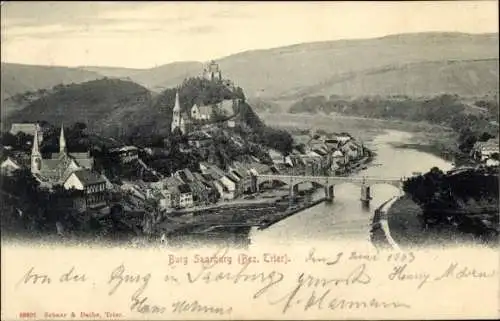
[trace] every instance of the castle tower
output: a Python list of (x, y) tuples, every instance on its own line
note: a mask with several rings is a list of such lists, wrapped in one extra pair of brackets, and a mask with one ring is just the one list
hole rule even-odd
[(181, 116), (181, 111), (178, 90), (176, 93), (175, 104), (173, 110), (173, 115), (172, 120), (171, 129), (172, 133), (177, 127), (182, 131), (180, 132), (184, 132), (183, 124)]
[(222, 80), (222, 74), (219, 66), (216, 62), (212, 60), (204, 70), (204, 78), (205, 78), (211, 81), (218, 80)]
[(64, 126), (62, 123), (61, 127), (59, 143), (59, 148), (60, 146), (59, 153), (62, 154), (66, 154), (67, 150), (65, 138), (64, 133)]
[(31, 173), (36, 174), (40, 173), (41, 169), (42, 157), (39, 148), (38, 132), (39, 131), (35, 130), (34, 135), (32, 151), (31, 156)]

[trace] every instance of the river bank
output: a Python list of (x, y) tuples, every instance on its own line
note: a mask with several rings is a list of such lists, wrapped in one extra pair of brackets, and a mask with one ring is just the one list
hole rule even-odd
[(413, 132), (409, 142), (396, 142), (392, 144), (395, 148), (407, 149), (411, 149), (431, 154), (450, 162), (454, 163), (455, 166), (467, 166), (474, 165), (477, 163), (467, 155), (460, 151), (458, 147), (457, 136), (459, 134), (448, 128), (442, 127), (440, 130), (439, 128), (432, 132)]
[[(387, 221), (389, 231), (391, 236), (398, 245), (406, 248), (428, 246), (445, 246), (449, 244), (476, 244), (480, 243), (495, 244), (496, 241), (489, 239), (484, 239), (481, 235), (463, 231), (452, 225), (443, 226), (425, 227), (423, 220), (424, 213), (421, 207), (413, 201), (409, 195), (404, 195), (396, 200), (385, 212), (384, 217)], [(374, 227), (378, 227), (377, 221), (374, 216)], [(474, 215), (464, 214), (466, 216), (471, 217)], [(380, 230), (376, 232), (380, 235)], [(497, 235), (496, 240), (499, 240)]]

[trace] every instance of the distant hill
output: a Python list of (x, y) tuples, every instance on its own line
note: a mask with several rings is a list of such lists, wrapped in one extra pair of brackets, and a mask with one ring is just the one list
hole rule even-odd
[[(224, 77), (228, 78), (244, 89), (247, 97), (266, 102), (288, 101), (287, 105), (307, 95), (339, 95), (362, 96), (367, 94), (394, 95), (433, 95), (445, 92), (462, 95), (480, 95), (498, 89), (498, 61), (499, 55), (498, 34), (472, 34), (432, 32), (424, 33), (394, 35), (372, 39), (343, 40), (308, 43), (270, 49), (248, 51), (217, 59)], [(156, 92), (178, 85), (187, 77), (197, 76), (201, 74), (203, 66), (201, 62), (186, 61), (173, 63), (149, 69), (138, 69), (95, 67), (68, 68), (29, 66), (2, 64), (2, 95), (11, 95), (26, 90), (49, 88), (58, 83), (79, 82), (100, 78), (104, 76), (128, 79)]]
[(7, 98), (16, 94), (28, 91), (35, 91), (39, 89), (49, 89), (56, 85), (61, 84), (79, 83), (102, 78), (100, 74), (90, 71), (83, 70), (75, 68), (48, 66), (43, 66), (27, 65), (7, 63), (1, 63), (1, 93), (2, 101)]
[(290, 91), (276, 98), (286, 100), (291, 100), (313, 95), (330, 95), (351, 96), (372, 95), (391, 96), (389, 95), (430, 96), (445, 93), (451, 93), (463, 96), (482, 96), (490, 94), (498, 89), (499, 65), (499, 59), (484, 59), (480, 60), (459, 60), (420, 62), (396, 66), (387, 66), (355, 72), (350, 72), (336, 75), (320, 83)]
[[(440, 33), (401, 34), (372, 39), (330, 41), (301, 44), (278, 48), (248, 51), (217, 59), (224, 76), (235, 81), (236, 84), (245, 89), (246, 95), (251, 98), (261, 98), (267, 100), (279, 98), (296, 99), (296, 95), (323, 93), (354, 95), (364, 95), (367, 91), (374, 94), (436, 94), (446, 91), (459, 94), (469, 94), (478, 90), (484, 92), (496, 89), (498, 85), (498, 63), (499, 52), (498, 45), (498, 34), (486, 34)], [(200, 75), (203, 65), (198, 62), (181, 62), (132, 73), (129, 78), (151, 89), (169, 87), (181, 81), (185, 76)]]
[(144, 86), (153, 91), (160, 92), (165, 89), (179, 85), (184, 79), (202, 75), (203, 63), (191, 61), (187, 61), (185, 62), (176, 62), (148, 69), (131, 69), (123, 68), (101, 67), (79, 67), (82, 69), (89, 71), (95, 72), (108, 77), (128, 78)]
[(146, 119), (158, 117), (162, 114), (155, 110), (151, 93), (145, 88), (133, 82), (114, 79), (100, 79), (78, 84), (63, 86), (43, 97), (28, 104), (24, 109), (14, 111), (7, 120), (7, 124), (24, 121), (47, 121), (53, 124), (63, 123), (69, 125), (78, 122), (84, 122), (92, 131), (104, 133), (111, 135), (117, 135), (123, 130), (131, 130), (139, 124), (144, 123)]
[[(433, 88), (427, 85), (427, 78), (434, 79), (438, 84), (435, 91), (451, 90), (455, 93), (469, 93), (475, 86), (470, 74), (471, 69), (481, 78), (485, 72), (487, 78), (491, 79), (490, 72), (498, 74), (498, 59), (499, 55), (498, 34), (485, 34), (475, 35), (456, 33), (423, 33), (390, 36), (373, 39), (332, 41), (302, 44), (280, 48), (245, 52), (217, 60), (226, 75), (244, 89), (248, 97), (256, 96), (267, 99), (287, 96), (313, 86), (319, 86), (321, 90), (328, 90), (321, 85), (350, 74), (357, 79), (351, 86), (349, 79), (327, 91), (337, 91), (352, 95), (364, 95), (367, 87), (372, 93), (411, 94), (412, 88), (416, 86), (419, 92), (432, 93)], [(484, 91), (495, 90), (498, 86), (498, 76), (496, 81), (486, 81), (487, 88), (479, 88)], [(397, 86), (385, 85), (386, 75), (393, 84), (397, 78), (403, 85)], [(440, 75), (443, 70), (455, 79), (450, 79)], [(489, 62), (471, 63), (469, 61), (491, 59)], [(447, 64), (451, 61), (466, 61), (465, 64)], [(392, 70), (388, 75), (381, 74), (384, 69)], [(370, 76), (363, 82), (359, 79)], [(380, 75), (369, 75), (375, 71)], [(451, 87), (447, 85), (450, 81), (454, 83)], [(315, 94), (311, 89), (307, 94)], [(463, 84), (459, 79), (464, 78)]]

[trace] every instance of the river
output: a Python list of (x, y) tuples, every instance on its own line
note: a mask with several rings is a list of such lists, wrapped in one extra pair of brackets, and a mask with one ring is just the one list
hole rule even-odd
[[(345, 183), (335, 186), (335, 198), (333, 203), (323, 203), (296, 214), (273, 225), (265, 230), (251, 229), (249, 237), (252, 245), (278, 244), (285, 246), (307, 244), (324, 241), (336, 241), (361, 243), (367, 247), (371, 247), (370, 234), (371, 223), (374, 209), (390, 198), (401, 193), (395, 186), (384, 184), (378, 184), (371, 187), (372, 200), (369, 208), (362, 208), (360, 200), (360, 187), (350, 183)], [(372, 142), (366, 146), (377, 153), (373, 163), (366, 169), (352, 176), (409, 177), (414, 172), (426, 172), (435, 166), (445, 171), (453, 167), (451, 163), (431, 154), (411, 149), (395, 148), (392, 143), (402, 143), (410, 141), (412, 134), (407, 132), (388, 130), (374, 138)], [(316, 197), (321, 197), (325, 193), (321, 190), (317, 192)]]

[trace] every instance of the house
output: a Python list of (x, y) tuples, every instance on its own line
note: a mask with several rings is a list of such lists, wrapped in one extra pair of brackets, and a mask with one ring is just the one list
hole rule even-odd
[(213, 179), (210, 175), (205, 175), (198, 173), (193, 173), (198, 184), (203, 186), (204, 190), (202, 196), (205, 200), (206, 203), (215, 203), (220, 197), (216, 188), (212, 183)]
[(87, 169), (83, 169), (72, 172), (63, 184), (63, 187), (68, 190), (73, 189), (83, 192), (83, 198), (78, 201), (78, 206), (80, 210), (105, 206), (107, 203), (107, 191), (106, 182), (102, 175)]
[(3, 175), (12, 175), (14, 171), (21, 169), (22, 166), (15, 161), (12, 157), (7, 157), (0, 165), (0, 169)]
[(27, 135), (35, 136), (35, 131), (37, 134), (38, 144), (42, 143), (43, 139), (43, 132), (41, 126), (37, 123), (13, 123), (9, 132), (13, 135), (16, 135), (21, 132)]
[(241, 163), (237, 162), (234, 162), (230, 169), (230, 173), (231, 173), (240, 179), (237, 185), (237, 194), (240, 195), (248, 191), (251, 191), (252, 182), (251, 177), (251, 173), (250, 175), (249, 169), (245, 168)]
[(499, 152), (499, 141), (498, 137), (496, 138), (492, 138), (485, 142), (477, 142), (474, 146), (471, 152), (471, 156), (483, 162), (487, 161), (494, 154), (498, 154)]
[(181, 181), (186, 184), (188, 184), (194, 181), (195, 179), (194, 175), (193, 174), (189, 169), (185, 168), (186, 169), (179, 170), (174, 173), (174, 177), (178, 178)]
[(195, 120), (201, 121), (206, 120), (210, 120), (212, 113), (212, 106), (194, 104), (191, 109), (191, 118)]
[(188, 184), (182, 184), (178, 186), (179, 194), (179, 207), (182, 208), (186, 208), (191, 207), (194, 205), (193, 198), (192, 190)]
[(488, 158), (486, 161), (486, 165), (489, 166), (498, 166), (500, 163), (498, 159)]
[(269, 149), (269, 151), (268, 152), (271, 159), (275, 165), (284, 164), (285, 162), (285, 158), (282, 153), (274, 149)]
[(193, 173), (188, 169), (184, 169), (176, 172), (174, 175), (176, 178), (189, 186), (191, 190), (193, 198), (193, 202), (197, 204), (204, 203), (210, 203), (210, 191), (211, 187), (199, 173)]
[(180, 192), (178, 188), (178, 186), (184, 183), (180, 181), (175, 177), (168, 177), (163, 180), (164, 186), (164, 188), (168, 190), (170, 192), (171, 198), (171, 207), (176, 208), (180, 207)]
[(319, 147), (321, 148), (313, 148), (312, 151), (313, 152), (323, 157), (327, 156), (328, 152), (326, 148)]
[(233, 171), (229, 171), (226, 176), (232, 181), (234, 182), (235, 186), (234, 197), (237, 197), (241, 195), (242, 193), (242, 177), (241, 177)]
[(218, 179), (218, 181), (223, 188), (222, 199), (225, 200), (231, 200), (235, 198), (236, 190), (236, 183), (227, 176), (222, 176), (222, 177)]
[(326, 138), (324, 141), (324, 143), (328, 149), (328, 150), (337, 149), (339, 148), (340, 142), (335, 138)]
[(219, 199), (224, 199), (225, 191), (225, 187), (217, 180), (213, 180), (212, 183), (217, 192), (219, 196)]
[(338, 134), (334, 139), (341, 145), (343, 145), (352, 139), (352, 137), (350, 135), (346, 134)]
[(204, 162), (200, 162), (199, 164), (199, 168), (201, 172), (201, 173), (206, 174), (208, 174), (210, 172), (210, 168), (212, 165), (208, 163)]
[(110, 152), (112, 154), (116, 154), (120, 159), (122, 163), (128, 163), (138, 159), (138, 148), (134, 146), (122, 146), (124, 147), (115, 148), (111, 149)]
[(344, 154), (341, 150), (335, 150), (332, 154), (332, 159), (333, 163), (340, 163), (344, 164), (346, 160), (346, 158)]
[(165, 210), (173, 207), (172, 202), (172, 194), (168, 189), (166, 184), (164, 180), (161, 181), (148, 183), (146, 195), (147, 198), (153, 198), (158, 200), (159, 205), (160, 209)]
[(172, 208), (172, 203), (171, 194), (168, 190), (164, 189), (153, 189), (150, 193), (150, 197), (154, 198), (154, 199), (158, 200), (158, 205), (161, 210), (166, 210)]
[(351, 141), (349, 141), (341, 147), (342, 152), (348, 156), (346, 157), (350, 160), (353, 160), (358, 159), (361, 155), (361, 151), (358, 145)]
[(159, 205), (161, 209), (167, 209), (172, 208), (172, 197), (171, 193), (167, 190), (160, 190), (159, 193)]

